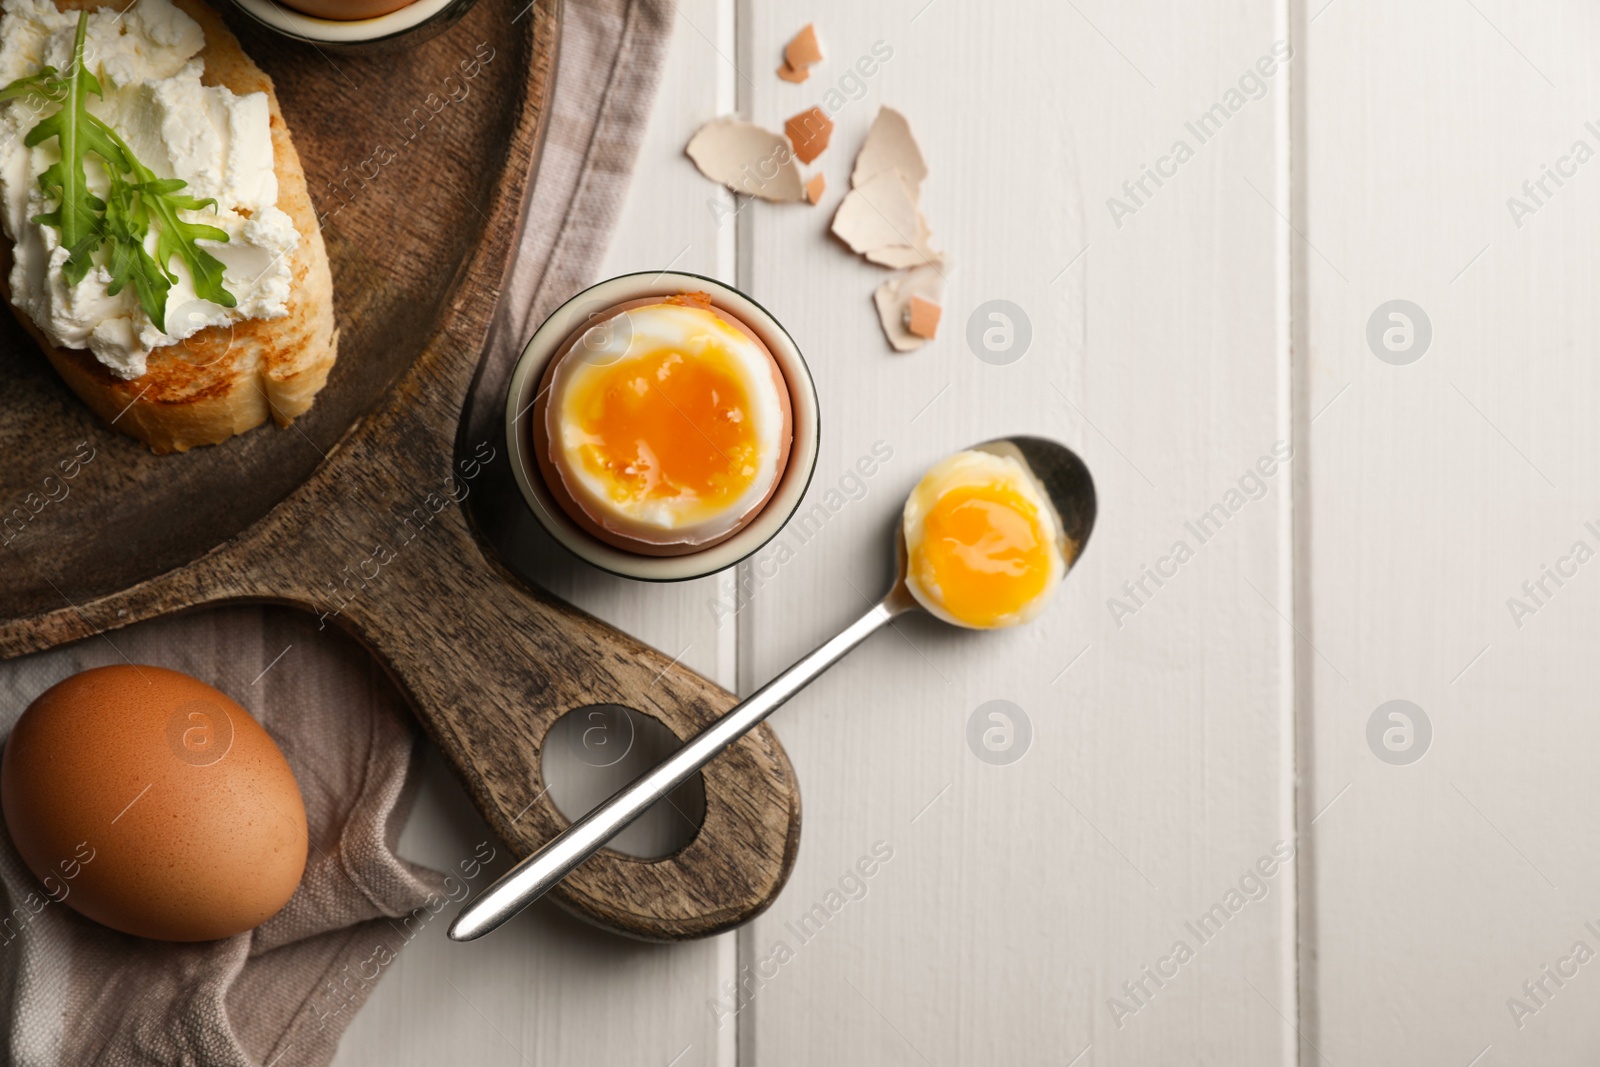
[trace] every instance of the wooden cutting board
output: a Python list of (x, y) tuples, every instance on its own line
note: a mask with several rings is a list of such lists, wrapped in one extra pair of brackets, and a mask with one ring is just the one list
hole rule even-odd
[[(569, 824), (546, 795), (538, 757), (549, 727), (572, 708), (617, 703), (656, 717), (682, 739), (696, 733), (737, 699), (660, 653), (515, 578), (482, 544), (467, 508), (522, 507), (514, 496), (487, 501), (482, 494), (506, 486), (503, 437), (468, 441), (460, 422), (519, 226), (548, 103), (558, 35), (559, 0), (496, 0), (481, 0), (460, 23), (411, 51), (334, 56), (266, 34), (228, 13), (245, 49), (273, 78), (324, 223), (341, 334), (339, 362), (312, 410), (288, 429), (265, 426), (218, 446), (160, 458), (97, 422), (69, 392), (10, 315), (0, 321), (0, 657), (11, 657), (104, 633), (145, 618), (228, 601), (270, 601), (298, 606), (351, 631), (385, 663), (490, 825), (521, 856)], [(553, 894), (567, 909), (611, 930), (656, 941), (716, 934), (751, 918), (776, 898), (795, 859), (800, 824), (798, 791), (790, 762), (770, 730), (762, 726), (704, 770), (705, 816), (696, 838), (676, 855), (648, 861), (605, 850), (580, 868)], [(463, 82), (461, 62), (477, 59), (477, 77)]]

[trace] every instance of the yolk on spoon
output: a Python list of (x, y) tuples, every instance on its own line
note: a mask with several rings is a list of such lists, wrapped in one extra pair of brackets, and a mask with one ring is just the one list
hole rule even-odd
[(942, 494), (925, 513), (922, 538), (911, 562), (923, 587), (938, 589), (943, 608), (968, 625), (988, 627), (1017, 614), (1046, 591), (1050, 579), (1052, 550), (1035, 505), (1007, 484), (991, 483), (960, 485)]

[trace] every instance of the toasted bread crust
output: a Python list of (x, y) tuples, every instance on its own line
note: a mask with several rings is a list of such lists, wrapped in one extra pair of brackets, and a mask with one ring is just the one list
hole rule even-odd
[[(54, 346), (27, 314), (12, 306), (17, 318), (35, 339), (65, 382), (103, 421), (147, 444), (154, 453), (167, 453), (220, 442), (272, 418), (282, 427), (307, 410), (325, 381), (337, 355), (331, 276), (324, 243), (301, 166), (268, 76), (250, 60), (217, 14), (198, 0), (173, 0), (173, 4), (198, 23), (205, 35), (203, 81), (241, 94), (264, 91), (268, 99), (279, 207), (292, 219), (301, 239), (293, 256), (291, 289), (285, 317), (209, 327), (178, 344), (151, 351), (145, 375), (127, 380), (117, 377), (88, 350)], [(11, 242), (0, 235), (0, 292), (10, 301)], [(108, 5), (95, 0), (54, 0), (60, 10), (96, 9)]]

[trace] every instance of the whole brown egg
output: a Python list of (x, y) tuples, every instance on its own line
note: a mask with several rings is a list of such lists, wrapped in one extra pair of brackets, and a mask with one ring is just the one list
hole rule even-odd
[(305, 810), (293, 773), (276, 743), (245, 709), (217, 689), (186, 674), (158, 667), (132, 664), (95, 668), (65, 679), (39, 696), (18, 719), (0, 761), (0, 798), (7, 827), (20, 854), (50, 897), (105, 925), (135, 935), (173, 941), (211, 940), (250, 930), (278, 912), (293, 894), (305, 867), (308, 843)]

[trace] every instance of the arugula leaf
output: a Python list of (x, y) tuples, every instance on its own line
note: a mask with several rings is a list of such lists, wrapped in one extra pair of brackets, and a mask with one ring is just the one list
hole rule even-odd
[[(75, 55), (71, 77), (52, 76), (43, 84), (46, 97), (58, 97), (62, 107), (34, 127), (25, 137), (24, 144), (31, 148), (53, 137), (59, 142), (60, 158), (39, 176), (40, 189), (58, 199), (56, 210), (33, 217), (34, 222), (59, 229), (62, 244), (71, 251), (64, 273), (69, 284), (78, 284), (91, 266), (90, 254), (101, 242), (101, 216), (106, 204), (88, 190), (84, 167), (84, 154), (93, 150), (113, 169), (126, 169), (122, 151), (101, 134), (88, 128), (87, 95), (103, 95), (99, 82), (82, 62), (87, 28), (87, 12), (81, 13), (74, 47)], [(7, 93), (19, 90), (19, 82), (6, 87)], [(36, 86), (24, 85), (24, 91), (30, 91)]]
[(173, 280), (147, 252), (144, 245), (149, 226), (148, 214), (136, 187), (117, 176), (113, 176), (106, 201), (105, 228), (113, 243), (107, 266), (112, 281), (107, 290), (109, 295), (117, 295), (127, 284), (132, 283), (143, 307), (156, 310), (150, 317), (157, 328), (165, 332), (164, 315), (167, 296)]
[(46, 64), (36, 74), (20, 78), (0, 89), (0, 102), (16, 99), (38, 97), (50, 102), (60, 103), (66, 96), (66, 84), (55, 67)]
[[(62, 273), (70, 286), (82, 281), (93, 264), (92, 254), (108, 242), (111, 247), (106, 264), (112, 280), (107, 292), (113, 296), (132, 283), (149, 318), (163, 333), (167, 295), (178, 278), (167, 266), (175, 255), (187, 265), (197, 296), (225, 307), (236, 307), (236, 298), (223, 287), (224, 264), (196, 243), (200, 240), (228, 242), (228, 234), (218, 227), (182, 220), (177, 212), (217, 206), (215, 200), (182, 195), (186, 181), (160, 178), (142, 164), (116, 130), (86, 109), (89, 94), (104, 96), (99, 82), (84, 61), (88, 11), (80, 13), (70, 71), (64, 76), (49, 65), (0, 89), (0, 101), (38, 96), (61, 107), (30, 130), (23, 143), (31, 148), (55, 137), (61, 157), (39, 176), (40, 189), (58, 202), (54, 210), (35, 216), (32, 221), (58, 229), (61, 244), (70, 251)], [(88, 190), (83, 159), (90, 152), (100, 157), (111, 179), (107, 198), (103, 200)], [(157, 225), (154, 257), (144, 247), (153, 221)]]
[(165, 270), (172, 256), (177, 255), (187, 266), (197, 296), (225, 307), (236, 307), (236, 298), (222, 286), (224, 264), (198, 245), (195, 241), (203, 239), (227, 243), (229, 235), (219, 227), (184, 221), (177, 214), (179, 209), (196, 210), (215, 206), (215, 200), (179, 195), (177, 191), (187, 184), (176, 179), (158, 179), (134, 160), (134, 174), (141, 176), (141, 196), (151, 214), (160, 222), (155, 260)]

